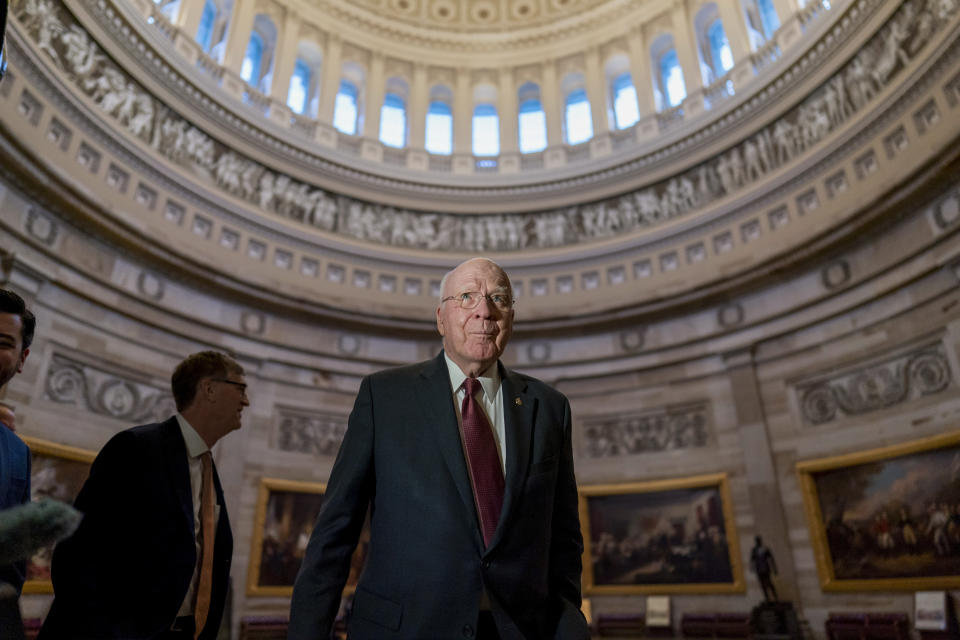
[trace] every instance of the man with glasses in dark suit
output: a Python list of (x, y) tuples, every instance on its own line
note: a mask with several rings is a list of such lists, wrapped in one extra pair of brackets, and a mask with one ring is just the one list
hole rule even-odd
[(444, 350), (434, 359), (411, 366), (379, 372), (363, 379), (294, 589), (289, 640), (326, 640), (330, 635), (355, 547), (369, 506), (371, 515), (367, 562), (356, 589), (348, 631), (351, 639), (586, 639), (589, 629), (580, 610), (581, 538), (571, 442), (571, 415), (567, 398), (544, 383), (506, 368), (499, 360), (513, 331), (514, 301), (509, 277), (496, 263), (481, 258), (466, 261), (443, 278), (436, 319)]
[(178, 365), (172, 376), (172, 391), (178, 412), (165, 422), (135, 427), (117, 434), (106, 444), (92, 464), (90, 475), (74, 504), (85, 516), (76, 533), (56, 546), (51, 567), (55, 598), (39, 637), (43, 640), (66, 638), (73, 640), (145, 639), (212, 640), (217, 636), (226, 600), (232, 551), (232, 536), (221, 487), (210, 449), (221, 437), (241, 427), (241, 413), (248, 404), (243, 368), (231, 357), (210, 350), (191, 355)]

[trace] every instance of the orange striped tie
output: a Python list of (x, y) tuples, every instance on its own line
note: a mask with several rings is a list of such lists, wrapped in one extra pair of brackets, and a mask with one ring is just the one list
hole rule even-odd
[(215, 495), (213, 479), (212, 453), (208, 451), (201, 454), (202, 470), (202, 476), (200, 510), (201, 527), (200, 534), (201, 553), (200, 560), (200, 571), (196, 594), (196, 602), (194, 614), (195, 620), (195, 628), (194, 639), (198, 638), (206, 623), (210, 607), (212, 591), (213, 564), (215, 524), (214, 519)]

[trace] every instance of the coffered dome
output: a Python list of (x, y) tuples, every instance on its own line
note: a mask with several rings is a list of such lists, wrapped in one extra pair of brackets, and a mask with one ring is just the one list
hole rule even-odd
[(424, 30), (435, 30), (447, 36), (452, 32), (461, 33), (465, 37), (472, 37), (476, 34), (501, 34), (539, 28), (582, 19), (588, 13), (597, 15), (614, 13), (616, 5), (631, 5), (630, 11), (636, 11), (644, 4), (650, 4), (649, 0), (627, 3), (610, 0), (479, 0), (361, 0), (354, 2), (347, 0), (306, 0), (305, 4), (327, 13), (346, 15), (365, 14), (366, 19), (396, 21)]

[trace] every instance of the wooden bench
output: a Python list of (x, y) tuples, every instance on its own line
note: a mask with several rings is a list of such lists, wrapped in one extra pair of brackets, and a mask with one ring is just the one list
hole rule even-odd
[(623, 637), (638, 638), (644, 635), (645, 629), (644, 618), (644, 614), (620, 614), (607, 613), (595, 615), (595, 626), (596, 634), (600, 637)]
[(830, 613), (824, 626), (829, 640), (910, 640), (909, 619), (906, 613)]
[(681, 633), (683, 637), (698, 638), (751, 638), (750, 614), (732, 613), (684, 613), (681, 618)]

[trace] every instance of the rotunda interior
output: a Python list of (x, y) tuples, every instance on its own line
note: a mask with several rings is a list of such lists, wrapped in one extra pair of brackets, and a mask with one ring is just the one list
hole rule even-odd
[[(244, 620), (288, 616), (293, 576), (364, 375), (438, 355), (436, 312), (443, 274), (471, 256), (488, 256), (510, 274), (517, 320), (502, 363), (551, 384), (570, 400), (584, 544), (584, 595), (592, 622), (646, 613), (652, 596), (669, 596), (671, 629), (694, 614), (747, 613), (765, 597), (749, 558), (759, 535), (776, 557), (778, 598), (792, 602), (806, 637), (826, 638), (830, 614), (914, 612), (916, 592), (960, 589), (960, 524), (935, 546), (931, 513), (960, 499), (960, 0), (11, 0), (0, 89), (0, 285), (22, 294), (39, 320), (27, 366), (0, 394), (16, 410), (17, 432), (33, 448), (33, 496), (73, 500), (96, 452), (119, 431), (174, 414), (169, 375), (185, 355), (209, 348), (231, 353), (243, 366), (249, 388), (242, 428), (213, 449), (234, 536), (230, 593), (222, 637), (243, 637)], [(21, 605), (24, 619), (43, 619), (52, 599), (48, 550), (33, 557)], [(697, 570), (706, 545), (721, 558), (721, 577)], [(672, 561), (651, 562), (652, 547), (670, 538)]]

